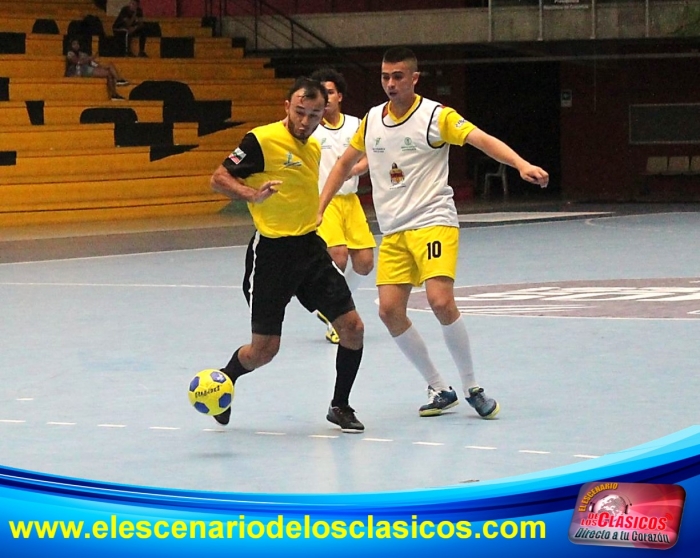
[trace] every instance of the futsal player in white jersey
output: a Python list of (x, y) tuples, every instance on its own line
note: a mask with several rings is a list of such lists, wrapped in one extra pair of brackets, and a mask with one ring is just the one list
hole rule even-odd
[(434, 365), (424, 341), (407, 316), (407, 304), (412, 287), (424, 284), (429, 304), (440, 323), (445, 343), (458, 370), (466, 400), (482, 418), (492, 419), (501, 409), (496, 399), (488, 397), (475, 379), (467, 330), (454, 299), (454, 281), (456, 273), (459, 236), (459, 225), (452, 189), (447, 183), (449, 145), (472, 145), (496, 160), (517, 169), (524, 180), (546, 188), (549, 178), (546, 171), (527, 162), (505, 143), (481, 130), (463, 118), (453, 109), (415, 94), (415, 89), (419, 76), (415, 54), (409, 48), (395, 47), (385, 52), (381, 68), (381, 82), (389, 101), (369, 110), (346, 150), (332, 169), (321, 195), (318, 220), (324, 219), (324, 210), (354, 164), (366, 153), (372, 180), (373, 200), (383, 238), (378, 255), (377, 278), (380, 317), (401, 350), (422, 375), (428, 386), (428, 403), (419, 408), (420, 416), (435, 416), (459, 403), (458, 396)]
[[(367, 219), (357, 194), (360, 176), (367, 172), (367, 157), (363, 157), (352, 168), (337, 194), (332, 199), (326, 210), (323, 221), (317, 231), (328, 246), (328, 251), (336, 265), (343, 272), (350, 291), (354, 292), (359, 285), (362, 277), (368, 275), (374, 267), (374, 250), (376, 243), (369, 227)], [(347, 91), (347, 82), (342, 74), (330, 68), (315, 71), (310, 77), (324, 84), (328, 94), (328, 101), (321, 124), (312, 135), (321, 143), (321, 158), (319, 174), (319, 192), (321, 191), (334, 164), (348, 146), (360, 123), (358, 118), (341, 112), (341, 104)], [(327, 325), (326, 339), (332, 343), (338, 343), (338, 336), (332, 325), (322, 314), (317, 312), (317, 316)]]

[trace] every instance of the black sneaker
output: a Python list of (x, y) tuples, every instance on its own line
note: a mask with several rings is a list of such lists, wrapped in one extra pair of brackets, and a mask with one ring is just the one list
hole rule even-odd
[(119, 79), (117, 80), (116, 81), (116, 85), (119, 86), (126, 86), (130, 84), (130, 83), (128, 80), (124, 79)]
[[(217, 423), (225, 426), (230, 422), (231, 410), (230, 405), (225, 411), (217, 415), (213, 415), (213, 417)], [(226, 375), (223, 369), (220, 369), (220, 372), (225, 375)], [(235, 387), (235, 381), (234, 384)]]
[(115, 94), (111, 96), (111, 100), (114, 101), (124, 101), (125, 99), (124, 97), (118, 94)]
[(139, 51), (138, 57), (147, 58), (148, 56), (145, 51), (141, 51), (140, 53)]
[(231, 407), (228, 407), (224, 412), (213, 416), (216, 422), (222, 425), (226, 425), (229, 423), (231, 414)]
[(326, 417), (328, 421), (339, 426), (344, 433), (360, 433), (364, 431), (364, 425), (359, 421), (355, 415), (355, 410), (348, 405), (343, 406), (330, 406)]

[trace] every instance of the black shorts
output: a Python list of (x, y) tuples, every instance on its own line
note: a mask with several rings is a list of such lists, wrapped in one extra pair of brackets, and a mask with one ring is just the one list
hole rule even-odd
[(243, 285), (243, 290), (251, 310), (251, 327), (253, 333), (265, 335), (281, 335), (286, 306), (294, 295), (309, 312), (320, 311), (331, 321), (356, 308), (343, 274), (329, 256), (325, 242), (314, 232), (301, 236), (274, 238), (267, 238), (256, 232), (249, 244), (246, 256), (246, 267)]

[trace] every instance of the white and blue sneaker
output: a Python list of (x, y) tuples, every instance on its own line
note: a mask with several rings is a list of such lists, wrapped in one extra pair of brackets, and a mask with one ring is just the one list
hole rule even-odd
[(469, 389), (469, 395), (466, 399), (470, 406), (475, 409), (482, 419), (494, 419), (500, 410), (500, 406), (496, 400), (488, 397), (484, 393), (484, 389), (478, 386)]
[(448, 390), (438, 391), (431, 387), (433, 386), (428, 386), (428, 403), (419, 408), (419, 415), (424, 417), (441, 415), (443, 411), (451, 408), (459, 404), (459, 399), (455, 391), (450, 386)]

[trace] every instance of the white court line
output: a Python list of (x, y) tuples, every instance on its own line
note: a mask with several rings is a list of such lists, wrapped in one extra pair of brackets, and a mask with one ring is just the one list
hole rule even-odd
[[(50, 262), (55, 262), (81, 260), (103, 259), (136, 256), (145, 256), (160, 255), (181, 252), (204, 251), (214, 250), (247, 249), (247, 244), (242, 245), (215, 247), (188, 248), (169, 250), (163, 250), (144, 252), (138, 252), (123, 254), (108, 254), (96, 256), (91, 256), (71, 257), (20, 262), (0, 262), (0, 266), (7, 265), (21, 265), (40, 264)], [(63, 241), (75, 237), (62, 237)]]
[(123, 284), (101, 283), (68, 283), (46, 282), (0, 282), (0, 286), (34, 286), (71, 287), (99, 287), (122, 288), (171, 288), (194, 289), (223, 289), (227, 290), (234, 289), (241, 289), (242, 285), (202, 285), (180, 284)]
[[(393, 442), (396, 440), (383, 438), (373, 438), (365, 437), (360, 440), (369, 442), (386, 443)], [(468, 445), (464, 448), (471, 449), (488, 451), (497, 450), (497, 447), (487, 446)], [(175, 431), (181, 430), (180, 427), (150, 426), (148, 430)], [(74, 426), (78, 424), (74, 422), (47, 421), (46, 425), (67, 426)], [(313, 434), (308, 436), (309, 438), (324, 439), (336, 439), (340, 437), (339, 435), (329, 435)], [(519, 453), (535, 454), (542, 455), (551, 455), (550, 451), (528, 450), (518, 450)], [(259, 431), (254, 433), (258, 435), (275, 436), (286, 436), (286, 433), (280, 432)], [(411, 445), (434, 446), (444, 446), (445, 443), (417, 441)], [(26, 423), (26, 420), (10, 419), (0, 419), (0, 423), (13, 424), (21, 424)], [(98, 424), (97, 427), (110, 428), (126, 428), (128, 425), (120, 424)], [(574, 454), (573, 457), (585, 459), (594, 459), (601, 456), (585, 454)], [(203, 432), (225, 433), (226, 429), (210, 428), (204, 428)]]
[(27, 397), (28, 398), (17, 398), (16, 401), (33, 401), (34, 399), (35, 398), (31, 398)]

